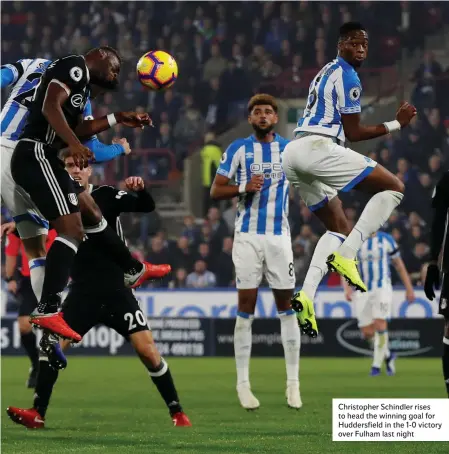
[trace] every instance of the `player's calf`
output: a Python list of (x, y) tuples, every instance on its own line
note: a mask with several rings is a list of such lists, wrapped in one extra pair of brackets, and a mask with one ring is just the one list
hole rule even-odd
[(191, 426), (190, 421), (183, 411), (179, 399), (170, 370), (166, 361), (160, 355), (155, 344), (151, 332), (148, 330), (130, 334), (129, 340), (142, 362), (147, 369), (152, 380), (166, 404), (173, 422), (177, 426)]

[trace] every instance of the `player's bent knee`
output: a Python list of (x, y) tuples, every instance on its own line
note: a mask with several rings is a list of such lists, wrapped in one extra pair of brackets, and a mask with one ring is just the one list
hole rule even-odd
[(31, 238), (22, 239), (22, 241), (28, 260), (44, 257), (46, 256), (46, 241), (47, 235), (40, 235), (35, 237)]

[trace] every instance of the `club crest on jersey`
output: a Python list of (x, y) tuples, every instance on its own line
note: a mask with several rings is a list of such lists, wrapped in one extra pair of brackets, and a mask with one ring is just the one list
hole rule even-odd
[(83, 72), (81, 68), (79, 67), (73, 67), (72, 69), (71, 67), (69, 74), (72, 79), (76, 82), (78, 82), (82, 79), (83, 75)]
[(443, 310), (447, 308), (447, 300), (446, 298), (442, 298), (441, 301), (440, 306), (441, 310)]
[(78, 201), (77, 197), (75, 193), (69, 193), (68, 195), (68, 199), (70, 202), (71, 203), (76, 206), (77, 204), (78, 206)]
[(224, 152), (220, 161), (221, 163), (225, 163), (227, 159), (227, 154), (228, 153)]
[(71, 97), (71, 104), (76, 108), (81, 107), (83, 103), (83, 95), (79, 94), (76, 94)]

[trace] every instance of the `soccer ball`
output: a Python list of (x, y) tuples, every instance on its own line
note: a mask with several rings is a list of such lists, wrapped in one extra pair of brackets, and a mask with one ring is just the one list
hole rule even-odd
[(150, 89), (158, 91), (166, 89), (172, 86), (176, 81), (178, 74), (178, 67), (174, 58), (169, 54), (160, 50), (156, 50), (154, 51), (150, 51), (143, 55), (139, 60), (136, 68), (138, 77), (141, 84)]

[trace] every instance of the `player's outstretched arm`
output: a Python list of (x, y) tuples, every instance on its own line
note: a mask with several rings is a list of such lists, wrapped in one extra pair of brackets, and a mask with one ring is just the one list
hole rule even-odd
[(216, 200), (220, 200), (231, 199), (240, 195), (247, 193), (255, 193), (260, 191), (263, 185), (264, 180), (263, 176), (258, 174), (252, 176), (251, 180), (247, 183), (243, 183), (239, 185), (229, 185), (230, 178), (224, 176), (217, 173), (212, 184), (210, 194), (212, 199)]
[(126, 126), (134, 128), (148, 126), (152, 126), (153, 124), (150, 116), (146, 113), (143, 114), (134, 112), (116, 112), (99, 118), (82, 121), (76, 128), (75, 132), (78, 137), (82, 139), (87, 139), (118, 124), (122, 124)]
[(413, 286), (409, 274), (401, 257), (400, 256), (392, 258), (392, 262), (399, 275), (400, 278), (406, 290), (406, 298), (409, 303), (415, 302), (415, 296)]
[(129, 144), (125, 139), (121, 139), (115, 143), (107, 145), (99, 141), (97, 137), (93, 137), (85, 142), (82, 143), (91, 150), (94, 156), (95, 161), (96, 163), (109, 161), (120, 155), (125, 154), (129, 154), (131, 151)]
[(395, 120), (377, 125), (370, 126), (361, 124), (361, 120), (360, 113), (341, 114), (342, 122), (345, 134), (348, 140), (352, 142), (357, 142), (371, 139), (379, 137), (401, 129), (408, 125), (412, 119), (417, 113), (416, 108), (408, 103), (403, 102), (398, 109)]
[(126, 187), (129, 192), (113, 189), (114, 205), (117, 214), (129, 212), (142, 212), (146, 213), (154, 211), (155, 207), (155, 203), (149, 191), (145, 187), (144, 180), (140, 177), (131, 176), (126, 179), (125, 182)]

